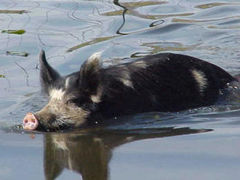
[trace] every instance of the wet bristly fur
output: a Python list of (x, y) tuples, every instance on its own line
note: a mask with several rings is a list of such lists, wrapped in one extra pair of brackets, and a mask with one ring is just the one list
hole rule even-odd
[[(215, 103), (219, 96), (220, 90), (226, 88), (227, 84), (237, 80), (222, 69), (212, 64), (196, 58), (179, 54), (165, 53), (147, 56), (128, 63), (102, 68), (100, 57), (99, 53), (92, 55), (81, 67), (79, 72), (76, 72), (64, 77), (62, 77), (47, 63), (44, 52), (41, 52), (40, 58), (41, 78), (42, 86), (45, 92), (49, 95), (50, 99), (47, 108), (43, 107), (45, 112), (37, 113), (40, 123), (51, 126), (49, 122), (61, 122), (64, 124), (70, 124), (76, 127), (83, 125), (89, 125), (97, 122), (101, 119), (107, 119), (112, 117), (130, 114), (154, 111), (171, 112), (179, 111), (198, 107), (211, 105)], [(47, 114), (53, 114), (52, 118), (45, 118)]]

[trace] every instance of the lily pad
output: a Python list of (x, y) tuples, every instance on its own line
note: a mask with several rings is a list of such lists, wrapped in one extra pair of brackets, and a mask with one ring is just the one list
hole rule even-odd
[(26, 31), (22, 29), (18, 30), (2, 30), (2, 33), (14, 34), (21, 35), (25, 33)]

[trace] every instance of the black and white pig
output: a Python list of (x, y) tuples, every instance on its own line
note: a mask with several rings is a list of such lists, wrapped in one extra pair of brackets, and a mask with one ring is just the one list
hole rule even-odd
[(220, 96), (222, 96), (226, 89), (232, 88), (232, 84), (238, 84), (238, 80), (222, 69), (217, 66), (202, 60), (192, 57), (184, 55), (168, 53), (149, 55), (131, 62), (103, 68), (100, 58), (101, 53), (95, 53), (84, 62), (79, 71), (66, 76), (62, 76), (47, 63), (44, 51), (40, 52), (40, 76), (42, 88), (49, 97), (49, 103), (39, 111), (35, 113), (28, 113), (23, 120), (23, 127), (27, 130), (53, 130), (91, 126), (95, 124), (100, 124), (110, 118), (124, 115), (147, 112), (174, 112), (204, 106), (208, 106), (217, 102)]

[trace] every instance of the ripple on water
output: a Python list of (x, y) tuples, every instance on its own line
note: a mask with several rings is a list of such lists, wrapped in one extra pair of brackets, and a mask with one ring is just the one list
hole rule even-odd
[[(0, 7), (0, 133), (0, 148), (1, 160), (0, 179), (52, 179), (56, 177), (60, 179), (77, 179), (82, 175), (82, 179), (144, 179), (203, 179), (234, 180), (240, 178), (239, 164), (240, 111), (239, 102), (234, 104), (223, 104), (175, 113), (146, 113), (113, 119), (114, 123), (101, 128), (83, 129), (70, 132), (46, 133), (37, 133), (33, 135), (22, 130), (21, 123), (22, 119), (28, 111), (37, 111), (46, 104), (47, 99), (38, 93), (40, 89), (39, 83), (38, 56), (40, 49), (45, 49), (50, 64), (64, 74), (78, 71), (81, 64), (93, 53), (97, 51), (103, 51), (103, 58), (107, 59), (108, 65), (128, 62), (130, 57), (135, 58), (150, 54), (161, 52), (175, 52), (195, 56), (206, 60), (220, 66), (233, 74), (239, 74), (240, 41), (239, 34), (240, 22), (239, 18), (240, 6), (239, 0), (176, 0), (172, 1), (152, 0), (135, 1), (131, 0), (97, 0), (93, 1), (87, 0), (1, 0)], [(5, 52), (26, 52), (29, 56), (14, 56)], [(9, 33), (21, 30), (19, 34)]]

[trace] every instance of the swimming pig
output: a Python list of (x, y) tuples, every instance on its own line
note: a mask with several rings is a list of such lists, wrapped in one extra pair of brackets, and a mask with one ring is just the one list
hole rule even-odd
[(23, 120), (23, 127), (27, 130), (33, 130), (37, 129), (52, 130), (90, 126), (101, 123), (110, 118), (130, 114), (159, 111), (164, 112), (174, 112), (204, 106), (208, 106), (214, 104), (222, 93), (223, 89), (228, 88), (229, 84), (237, 82), (237, 79), (217, 66), (202, 60), (192, 57), (178, 54), (166, 53), (145, 56), (134, 61), (105, 68), (101, 66), (100, 53), (95, 53), (84, 62), (79, 71), (66, 76), (62, 76), (47, 63), (44, 51), (40, 52), (40, 76), (42, 88), (49, 97), (49, 100), (46, 106), (36, 113), (28, 113)]

